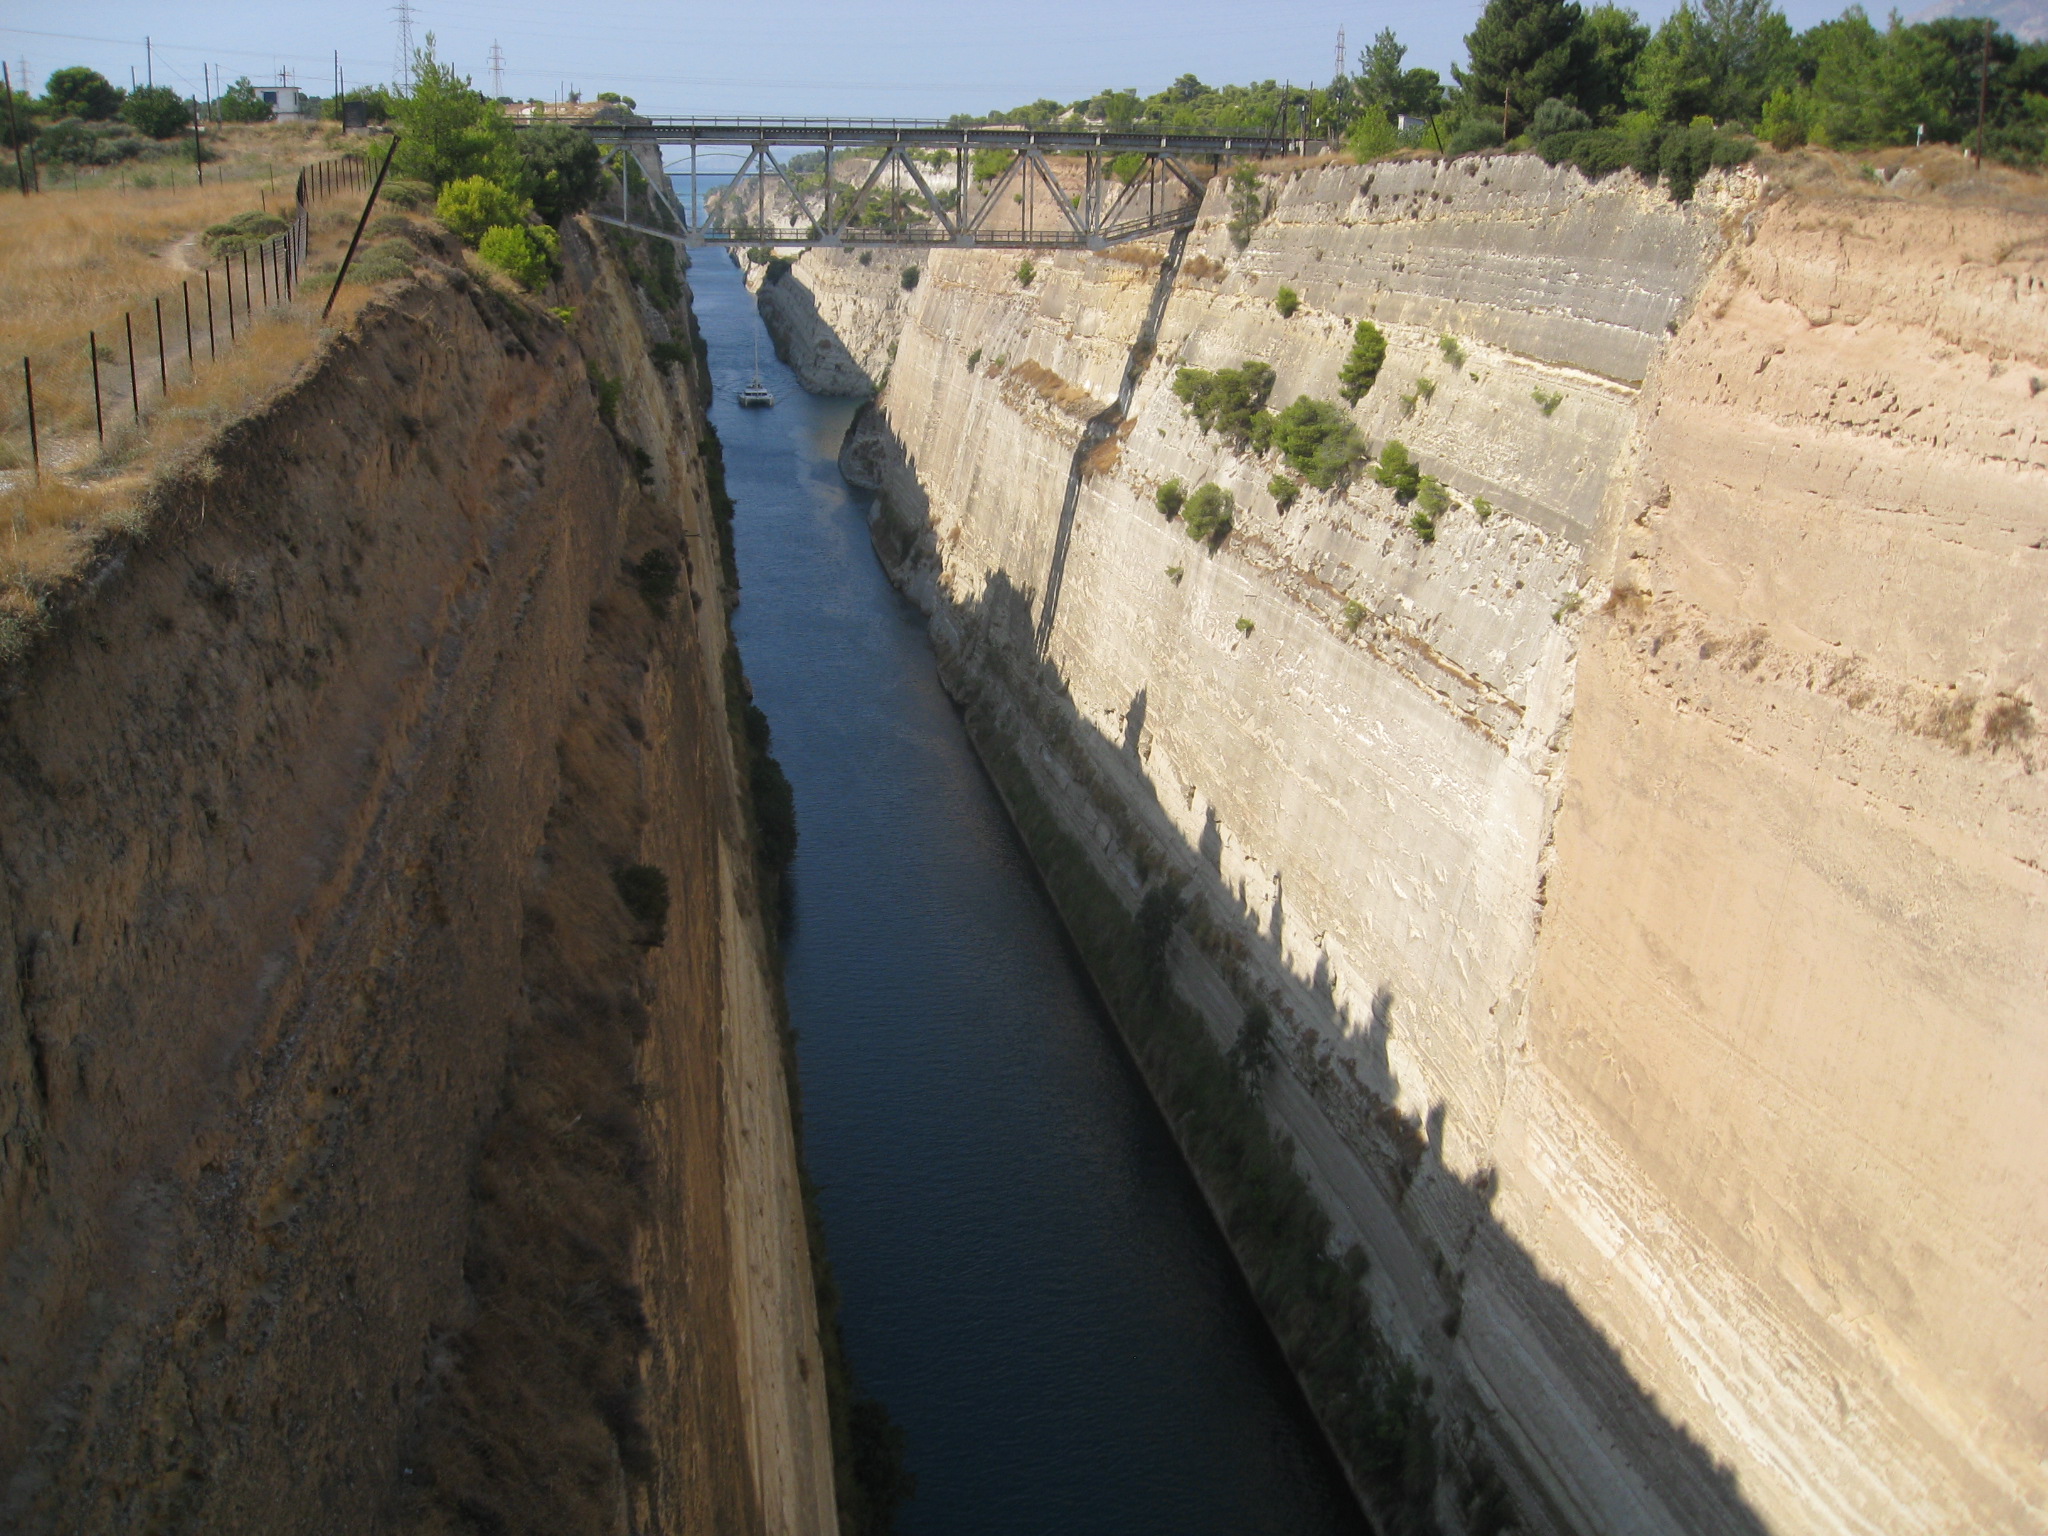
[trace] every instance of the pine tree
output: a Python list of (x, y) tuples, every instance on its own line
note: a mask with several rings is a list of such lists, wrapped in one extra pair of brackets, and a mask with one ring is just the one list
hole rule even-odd
[(1452, 71), (1476, 116), (1500, 112), (1505, 101), (1510, 134), (1548, 97), (1576, 99), (1578, 53), (1577, 38), (1582, 22), (1581, 8), (1571, 0), (1491, 0), (1466, 42), (1470, 60), (1468, 69)]

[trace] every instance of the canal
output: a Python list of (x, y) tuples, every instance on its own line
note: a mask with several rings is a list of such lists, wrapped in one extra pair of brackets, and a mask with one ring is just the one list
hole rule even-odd
[[(716, 383), (715, 418), (737, 507), (741, 652), (795, 793), (800, 835), (786, 963), (805, 1114), (806, 1151), (843, 1300), (842, 1323), (854, 1371), (904, 1428), (919, 1491), (897, 1520), (903, 1536), (1237, 1536), (1358, 1532), (1363, 1523), (1164, 1126), (1096, 1001), (939, 681), (921, 617), (888, 583), (868, 546), (864, 499), (839, 476), (835, 454), (855, 403), (808, 397), (774, 357), (738, 272), (720, 252), (702, 252), (689, 276)], [(752, 372), (755, 341), (776, 408), (741, 412), (733, 394)]]

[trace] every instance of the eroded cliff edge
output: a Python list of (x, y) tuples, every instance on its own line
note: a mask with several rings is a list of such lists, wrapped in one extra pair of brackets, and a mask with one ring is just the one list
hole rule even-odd
[[(1242, 253), (1215, 195), (1188, 247), (1041, 260), (1028, 287), (1002, 255), (938, 252), (906, 290), (895, 259), (810, 252), (762, 288), (763, 313), (814, 388), (885, 384), (845, 451), (849, 472), (877, 488), (876, 544), (927, 611), (948, 683), (1382, 1524), (1551, 1530), (2026, 1531), (2048, 1510), (2042, 1010), (2048, 839), (2037, 730), (2048, 575), (2048, 224), (2039, 208), (1823, 185), (1792, 195), (1750, 173), (1712, 182), (1686, 207), (1638, 184), (1498, 157), (1287, 174)], [(1359, 1404), (1313, 1378), (1343, 1323), (1309, 1331), (1282, 1304), (1332, 1287), (1280, 1276), (1226, 1186), (1251, 1153), (1217, 1154), (1142, 973), (1148, 895), (1189, 901), (1164, 950), (1175, 991), (1226, 1045), (1251, 1005), (1271, 1009), (1285, 1060), (1262, 1105), (1327, 1222), (1326, 1250), (1356, 1253), (1378, 1340), (1428, 1386)], [(1394, 496), (1367, 480), (1278, 509), (1265, 463), (1202, 435), (1168, 388), (1176, 366), (1272, 365), (1275, 401), (1334, 397), (1353, 322), (1370, 316), (1390, 339), (1387, 366), (1355, 417), (1374, 445), (1401, 438), (1455, 499), (1425, 543)], [(1238, 523), (1219, 553), (1197, 548), (1151, 504), (1167, 477), (1231, 487)]]
[[(0, 1258), (9, 1318), (0, 1352), (0, 1523), (12, 1530), (835, 1530), (830, 1428), (773, 979), (734, 720), (745, 701), (725, 622), (730, 591), (692, 368), (656, 369), (651, 344), (692, 342), (675, 277), (635, 287), (667, 259), (567, 228), (557, 314), (442, 267), (366, 312), (292, 387), (154, 497), (141, 535), (112, 544), (0, 699), (0, 913), (14, 956), (0, 993)], [(638, 866), (666, 877), (666, 915), (648, 882), (617, 879)]]

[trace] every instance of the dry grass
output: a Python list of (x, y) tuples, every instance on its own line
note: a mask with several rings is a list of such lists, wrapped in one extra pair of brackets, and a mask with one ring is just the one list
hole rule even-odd
[[(317, 292), (290, 306), (263, 304), (263, 282), (252, 262), (253, 313), (238, 296), (232, 337), (228, 325), (226, 279), (213, 268), (214, 328), (209, 343), (200, 231), (234, 214), (287, 200), (298, 166), (336, 151), (333, 133), (306, 124), (227, 129), (214, 140), (224, 158), (207, 166), (208, 182), (138, 189), (109, 169), (32, 197), (0, 200), (0, 353), (9, 365), (0, 394), (0, 632), (18, 633), (52, 588), (85, 556), (102, 530), (136, 520), (150, 476), (193, 455), (220, 429), (281, 387), (312, 354), (320, 333)], [(334, 265), (354, 223), (353, 194), (344, 194), (316, 208), (308, 266)], [(33, 359), (42, 476), (32, 476), (19, 358)], [(353, 288), (338, 301), (331, 324), (346, 323), (365, 297)], [(101, 410), (96, 415), (88, 332), (98, 332)], [(184, 289), (188, 284), (193, 321), (188, 352)], [(162, 299), (163, 343), (159, 351), (156, 302)], [(132, 355), (124, 315), (134, 322)]]
[(1025, 360), (1008, 369), (1009, 377), (1050, 405), (1068, 415), (1084, 420), (1092, 416), (1103, 407), (1087, 390), (1070, 382), (1054, 371), (1032, 360)]

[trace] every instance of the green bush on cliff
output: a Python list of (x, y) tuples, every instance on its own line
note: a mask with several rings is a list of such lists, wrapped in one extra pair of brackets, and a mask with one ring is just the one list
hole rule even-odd
[(1231, 529), (1234, 510), (1234, 498), (1226, 488), (1210, 483), (1199, 487), (1187, 501), (1182, 512), (1183, 525), (1189, 537), (1199, 543), (1213, 543), (1218, 541)]
[(1290, 287), (1283, 285), (1277, 291), (1274, 302), (1276, 311), (1283, 320), (1291, 318), (1299, 307), (1300, 301), (1298, 293)]
[(1163, 482), (1155, 491), (1155, 504), (1162, 515), (1170, 519), (1179, 515), (1186, 499), (1186, 492), (1181, 480), (1176, 477)]
[(1371, 320), (1360, 320), (1355, 328), (1353, 347), (1340, 372), (1340, 393), (1347, 403), (1355, 405), (1373, 386), (1385, 361), (1387, 345), (1383, 334)]
[(486, 233), (497, 227), (521, 227), (532, 212), (532, 203), (526, 198), (485, 176), (472, 176), (449, 182), (436, 198), (435, 213), (453, 234), (472, 247), (478, 246)]
[(1187, 407), (1205, 433), (1220, 432), (1240, 447), (1249, 441), (1263, 450), (1270, 431), (1270, 419), (1260, 422), (1276, 376), (1270, 366), (1254, 358), (1234, 369), (1204, 370), (1184, 367), (1176, 372), (1172, 391)]
[(1275, 417), (1271, 431), (1272, 444), (1280, 450), (1289, 466), (1319, 490), (1328, 490), (1367, 452), (1364, 440), (1350, 417), (1329, 403), (1302, 396)]
[(501, 271), (528, 290), (539, 290), (552, 278), (560, 241), (553, 230), (544, 226), (494, 227), (486, 231), (478, 245), (478, 256), (485, 263)]
[(1415, 499), (1420, 489), (1421, 473), (1404, 444), (1397, 440), (1389, 440), (1384, 446), (1373, 472), (1374, 479), (1382, 486), (1393, 490), (1398, 502), (1405, 504)]
[(1284, 513), (1289, 509), (1298, 497), (1300, 490), (1300, 483), (1285, 475), (1275, 475), (1269, 482), (1268, 490), (1275, 502), (1277, 510)]

